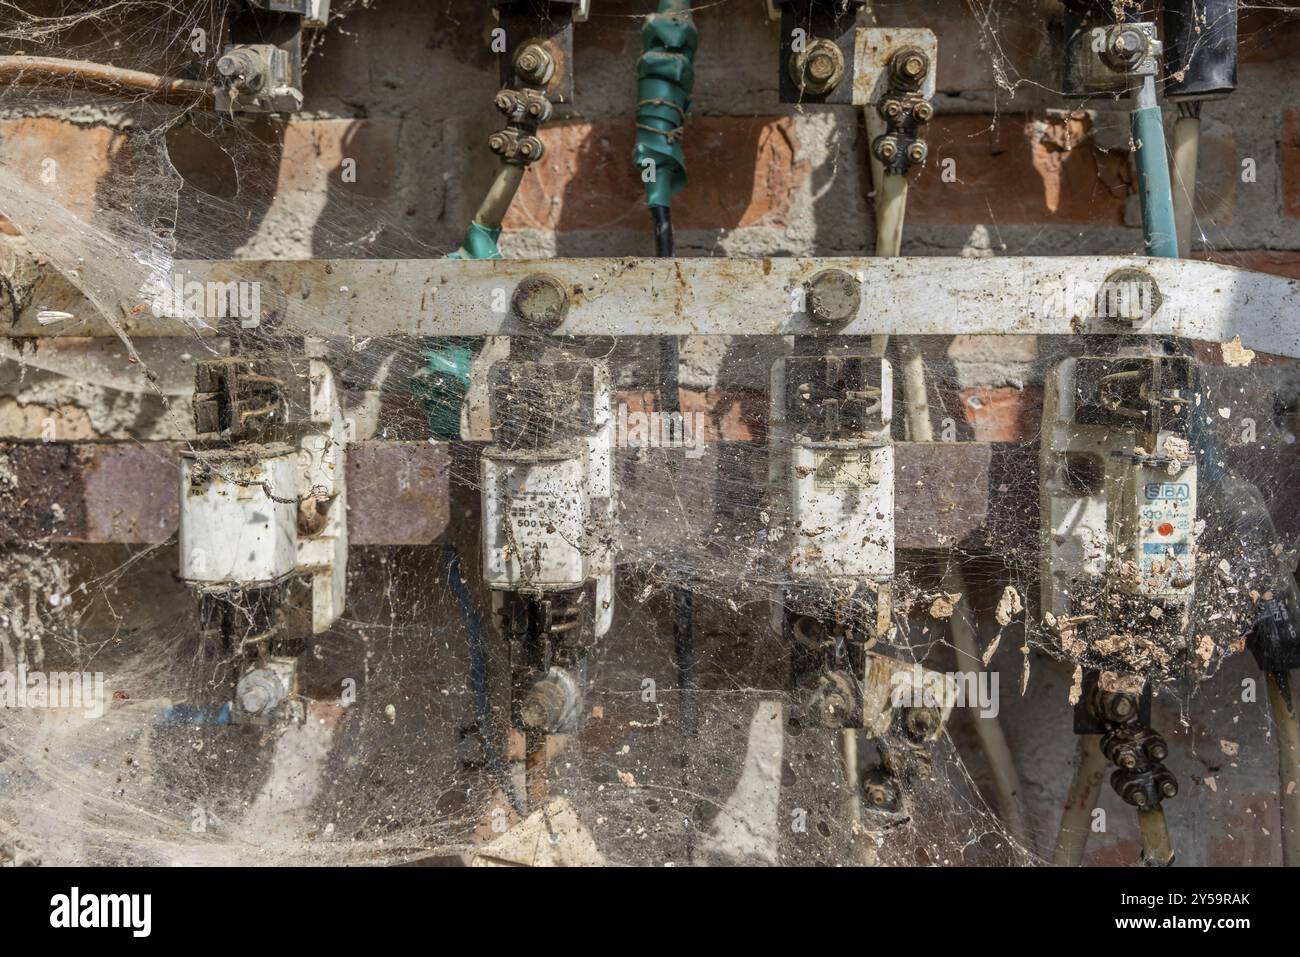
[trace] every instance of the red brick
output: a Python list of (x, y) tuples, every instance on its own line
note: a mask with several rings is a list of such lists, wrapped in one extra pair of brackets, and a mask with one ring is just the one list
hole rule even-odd
[(1194, 258), (1233, 266), (1254, 271), (1272, 274), (1288, 278), (1300, 280), (1300, 250), (1285, 250), (1252, 249), (1248, 250), (1226, 250), (1198, 251), (1194, 253)]
[(1300, 218), (1300, 108), (1292, 107), (1283, 112), (1280, 146), (1282, 204), (1286, 215), (1291, 218)]
[[(1081, 113), (1071, 118), (984, 114), (937, 116), (928, 128), (929, 160), (922, 171), (915, 175), (908, 199), (907, 221), (914, 223), (1093, 224), (1123, 225), (1125, 205), (1132, 188), (1133, 178), (1127, 150), (1100, 151), (1094, 142), (1087, 116)], [(955, 182), (943, 182), (945, 160), (954, 160)]]
[[(687, 120), (685, 144), (689, 184), (673, 203), (674, 224), (680, 228), (718, 229), (751, 226), (786, 227), (795, 193), (810, 173), (811, 164), (797, 159), (799, 151), (792, 117), (701, 117)], [(643, 185), (632, 161), (635, 127), (630, 118), (597, 122), (575, 121), (552, 123), (540, 131), (548, 153), (529, 171), (506, 220), (505, 228), (565, 231), (624, 227), (642, 229), (647, 220)]]
[(1257, 9), (1240, 13), (1238, 28), (1238, 48), (1239, 62), (1244, 66), (1280, 62), (1287, 63), (1293, 70), (1295, 57), (1300, 56), (1300, 19), (1295, 18), (1292, 8), (1279, 6), (1276, 10)]
[(972, 440), (982, 442), (1022, 442), (1031, 439), (1038, 434), (1041, 420), (1042, 390), (1039, 386), (1018, 389), (1013, 387), (963, 389), (960, 393), (965, 418), (972, 429)]
[[(396, 119), (321, 119), (317, 120), (296, 120), (285, 126), (282, 159), (280, 163), (278, 189), (314, 192), (325, 186), (365, 197), (386, 197), (393, 194), (397, 177), (397, 158), (399, 123)], [(342, 178), (342, 165), (345, 159), (356, 160), (356, 182), (347, 184)]]
[[(86, 127), (62, 120), (44, 117), (0, 120), (0, 162), (9, 174), (39, 197), (44, 196), (81, 218), (89, 218), (97, 204), (97, 192), (100, 182), (115, 166), (127, 141), (125, 135), (103, 126)], [(11, 233), (18, 231), (4, 217), (0, 215), (0, 231)], [(42, 175), (47, 169), (53, 173), (53, 182), (43, 182)]]
[[(682, 389), (680, 397), (681, 410), (684, 415), (703, 413), (705, 417), (700, 440), (707, 444), (738, 441), (760, 441), (766, 436), (767, 398), (764, 394), (745, 390), (706, 390)], [(655, 411), (658, 405), (655, 392), (637, 391), (618, 392), (615, 402), (625, 406), (629, 414)]]

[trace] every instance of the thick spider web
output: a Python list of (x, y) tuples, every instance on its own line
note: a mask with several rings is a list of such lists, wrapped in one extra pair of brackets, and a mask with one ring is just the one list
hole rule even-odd
[[(454, 517), (444, 540), (428, 546), (352, 547), (345, 616), (303, 651), (307, 721), (291, 728), (249, 728), (204, 722), (229, 695), (230, 652), (204, 640), (196, 597), (176, 577), (176, 544), (71, 546), (30, 542), (4, 546), (0, 604), (3, 667), (104, 672), (109, 699), (103, 716), (33, 709), (0, 711), (0, 856), (21, 863), (394, 863), (471, 854), (520, 817), (510, 762), (507, 651), (493, 630), (477, 568), (478, 466), (473, 456), (451, 457)], [(707, 391), (751, 436), (710, 449), (709, 495), (700, 496), (681, 456), (647, 456), (619, 495), (642, 501), (615, 529), (618, 579), (615, 624), (591, 655), (583, 730), (551, 761), (550, 795), (565, 798), (604, 859), (617, 864), (826, 863), (1031, 864), (1049, 857), (1056, 817), (1034, 812), (1018, 835), (999, 816), (970, 716), (956, 711), (943, 735), (908, 762), (906, 801), (895, 814), (864, 812), (841, 767), (836, 735), (808, 719), (804, 692), (788, 687), (789, 649), (768, 625), (773, 594), (791, 580), (765, 543), (769, 517), (763, 444), (768, 370), (790, 344), (758, 337), (684, 344), (683, 386)], [(79, 403), (96, 408), (94, 436), (126, 442), (195, 441), (190, 406), (194, 360), (229, 353), (233, 343), (183, 316), (176, 336), (157, 340), (127, 334), (129, 321), (176, 260), (277, 258), (306, 230), (317, 258), (436, 258), (452, 252), (371, 197), (333, 185), (315, 222), (262, 224), (276, 195), (283, 131), (277, 120), (248, 121), (144, 95), (108, 96), (51, 81), (0, 86), (0, 117), (60, 116), (113, 131), (115, 164), (90, 181), (77, 166), (93, 158), (59, 157), (53, 178), (15, 143), (0, 166), (0, 209), (27, 248), (75, 284), (96, 314), (116, 324), (118, 338), (6, 343), (0, 365), (5, 394), (59, 409), (62, 429)], [(1040, 713), (1068, 741), (1069, 689), (1077, 666), (1100, 663), (1063, 646), (1039, 617), (1037, 433), (1004, 445), (980, 530), (946, 551), (900, 551), (893, 631), (877, 650), (943, 672), (969, 669), (952, 648), (952, 615), (969, 616), (989, 665), (1000, 675), (1003, 713), (1022, 729)], [(1158, 681), (1169, 713), (1188, 725), (1206, 711), (1235, 707), (1239, 688), (1217, 675), (1241, 649), (1257, 579), (1284, 560), (1272, 547), (1295, 540), (1292, 414), (1299, 380), (1290, 362), (1205, 369), (1208, 404), (1231, 412), (1210, 420), (1231, 473), (1256, 487), (1273, 513), (1277, 537), (1247, 535), (1225, 518), (1232, 506), (1210, 496), (1192, 632), (1212, 644), (1127, 663)], [(217, 36), (225, 3), (136, 0), (0, 4), (3, 52), (75, 58), (194, 79), (210, 76), (215, 49), (192, 50), (196, 29)], [(366, 335), (325, 343), (357, 440), (428, 441), (429, 410), (412, 385), (438, 342)], [(991, 109), (1059, 106), (1049, 73), (1029, 69), (1051, 44), (1047, 26), (1029, 44), (1007, 25), (1020, 5), (970, 2), (996, 83)], [(946, 341), (921, 341), (933, 418), (955, 441), (980, 437)], [(305, 59), (307, 96), (335, 50), (369, 29), (393, 29), (379, 0), (336, 4), (331, 28), (312, 36)], [(655, 343), (613, 338), (565, 345), (574, 353), (606, 358), (623, 394), (655, 392)], [(1085, 340), (1041, 337), (992, 386), (1031, 391), (1055, 361), (1089, 351)], [(696, 690), (677, 690), (672, 625), (674, 592), (694, 594)], [(990, 223), (971, 242), (967, 255), (1031, 255), (1040, 248), (1034, 229)], [(288, 297), (275, 335), (244, 337), (234, 346), (248, 354), (294, 346), (317, 317)], [(1070, 775), (1064, 760), (1026, 786), (1033, 808), (1051, 807)], [(482, 4), (437, 3), (438, 14), (475, 36)], [(603, 13), (597, 0), (593, 14), (637, 31), (646, 12), (630, 4)], [(1044, 740), (1021, 730), (1013, 749), (1025, 775)], [(698, 10), (705, 36), (740, 0), (723, 0)], [(482, 398), (470, 398), (466, 438), (484, 440)], [(832, 615), (840, 595), (805, 598), (804, 614)], [(22, 492), (0, 452), (0, 497)], [(877, 3), (880, 22), (902, 23), (906, 4)], [(944, 586), (959, 565), (968, 589), (959, 603)], [(876, 745), (859, 740), (860, 772), (870, 773)], [(1235, 440), (1244, 417), (1260, 427), (1252, 443)], [(894, 438), (904, 440), (901, 389), (895, 396)], [(1275, 25), (1264, 24), (1242, 42), (1267, 45)], [(1209, 221), (1197, 231), (1229, 263)], [(840, 151), (825, 175), (853, 177)], [(1261, 740), (1268, 716), (1257, 710), (1245, 719)], [(441, 110), (490, 110), (490, 103), (440, 103)], [(726, 255), (724, 238), (695, 253)], [(1004, 615), (1009, 595), (1026, 608)], [(0, 289), (12, 306), (24, 290)]]

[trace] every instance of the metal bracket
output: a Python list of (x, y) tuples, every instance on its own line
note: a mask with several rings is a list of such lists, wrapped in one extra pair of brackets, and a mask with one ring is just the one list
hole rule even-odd
[(889, 93), (894, 84), (891, 74), (891, 67), (896, 57), (905, 50), (916, 49), (927, 57), (931, 67), (925, 74), (915, 92), (924, 100), (931, 100), (935, 96), (938, 52), (936, 35), (929, 28), (860, 28), (855, 33), (853, 104), (859, 106), (878, 106)]
[(780, 11), (779, 95), (782, 103), (806, 104), (810, 103), (849, 104), (854, 102), (854, 85), (855, 33), (859, 12), (866, 0), (777, 0)]

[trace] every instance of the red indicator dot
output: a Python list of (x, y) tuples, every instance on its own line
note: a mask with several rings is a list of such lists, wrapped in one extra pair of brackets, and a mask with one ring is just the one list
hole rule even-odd
[(1158, 528), (1159, 535), (1168, 536), (1172, 534), (1174, 530), (1173, 524), (1167, 522), (1161, 524)]

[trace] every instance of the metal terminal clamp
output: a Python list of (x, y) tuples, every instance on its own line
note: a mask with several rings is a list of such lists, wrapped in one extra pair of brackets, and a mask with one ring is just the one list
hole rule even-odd
[(927, 84), (933, 88), (933, 62), (931, 54), (917, 46), (908, 46), (897, 50), (889, 59), (888, 82), (884, 95), (876, 101), (876, 109), (885, 124), (885, 132), (873, 139), (872, 152), (888, 173), (905, 174), (913, 167), (924, 164), (928, 154), (928, 147), (920, 128), (934, 116), (934, 108), (927, 94)]

